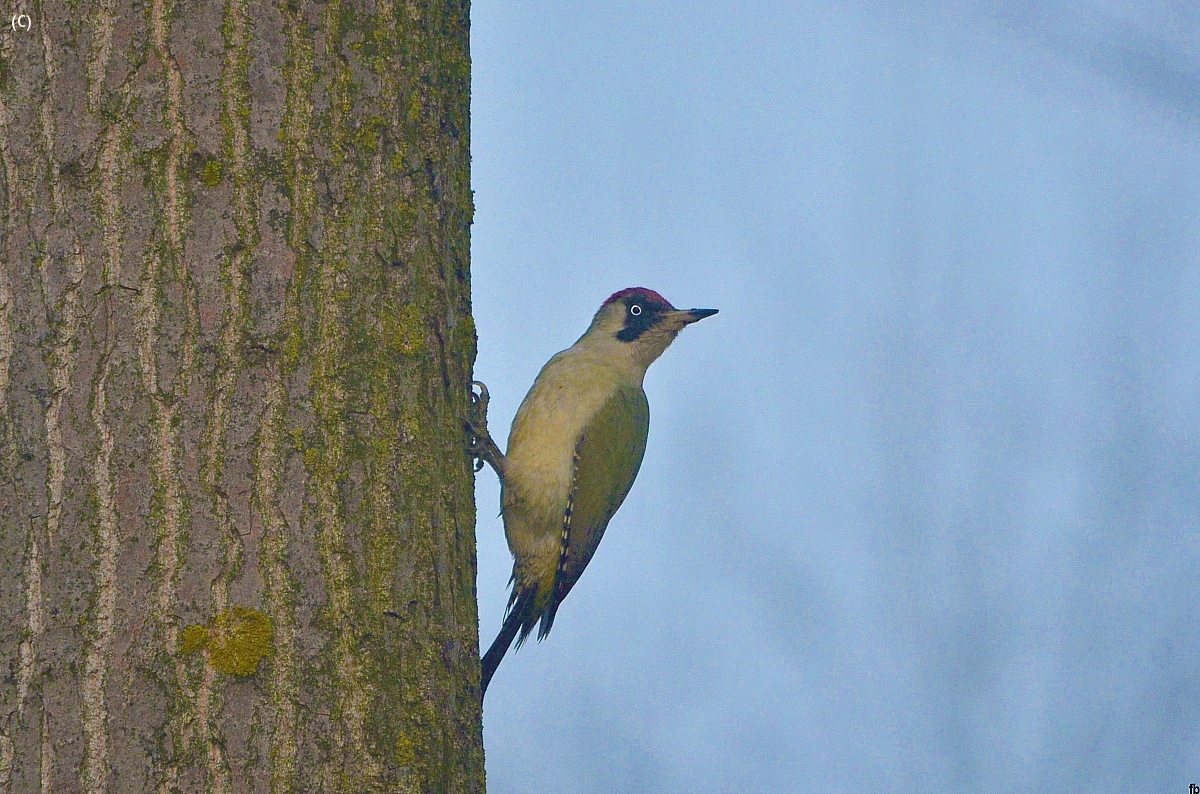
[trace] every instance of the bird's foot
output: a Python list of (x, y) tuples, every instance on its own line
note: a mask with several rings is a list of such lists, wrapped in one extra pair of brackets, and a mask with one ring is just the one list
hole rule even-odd
[[(504, 457), (490, 435), (487, 426), (487, 408), (489, 400), (488, 390), (482, 382), (472, 380), (470, 395), (471, 402), (465, 424), (468, 437), (467, 450), (472, 459), (474, 471), (480, 471), (485, 462), (492, 466), (498, 475), (502, 474)], [(479, 393), (475, 393), (475, 387), (479, 388)]]

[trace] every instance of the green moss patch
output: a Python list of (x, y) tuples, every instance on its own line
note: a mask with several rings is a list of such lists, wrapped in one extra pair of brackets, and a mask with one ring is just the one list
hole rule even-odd
[(209, 665), (229, 675), (248, 676), (256, 672), (260, 661), (270, 650), (273, 637), (273, 626), (269, 617), (263, 613), (246, 607), (237, 606), (219, 613), (208, 625), (195, 624), (184, 628), (180, 640), (180, 653), (186, 655), (206, 651)]

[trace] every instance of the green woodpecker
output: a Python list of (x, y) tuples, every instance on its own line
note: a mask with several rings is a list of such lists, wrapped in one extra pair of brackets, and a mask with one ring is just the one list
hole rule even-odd
[(508, 545), (514, 559), (507, 613), (502, 629), (482, 660), (481, 695), (515, 637), (519, 648), (537, 623), (539, 641), (549, 633), (557, 610), (593, 556), (608, 523), (630, 490), (645, 453), (650, 412), (642, 383), (647, 370), (686, 325), (717, 313), (716, 309), (677, 310), (657, 292), (634, 287), (614, 293), (600, 307), (586, 332), (574, 345), (552, 357), (542, 369), (514, 417), (506, 454), (502, 454), (486, 430), (487, 391), (481, 383), (468, 424), (477, 471), (485, 460), (496, 470), (501, 482), (502, 513)]

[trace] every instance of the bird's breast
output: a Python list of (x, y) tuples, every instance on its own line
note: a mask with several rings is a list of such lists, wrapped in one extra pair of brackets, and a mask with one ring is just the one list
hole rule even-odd
[(545, 366), (519, 408), (510, 431), (504, 487), (505, 524), (510, 547), (514, 554), (552, 555), (556, 563), (562, 522), (570, 489), (576, 443), (583, 429), (620, 385), (618, 379), (593, 363), (570, 355), (569, 349), (555, 357)]

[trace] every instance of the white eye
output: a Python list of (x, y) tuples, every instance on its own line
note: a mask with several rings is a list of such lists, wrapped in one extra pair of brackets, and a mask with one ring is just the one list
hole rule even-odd
[(629, 310), (630, 314), (634, 316), (638, 316), (642, 314), (642, 309), (639, 305), (635, 304), (630, 306)]

